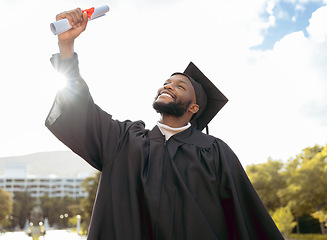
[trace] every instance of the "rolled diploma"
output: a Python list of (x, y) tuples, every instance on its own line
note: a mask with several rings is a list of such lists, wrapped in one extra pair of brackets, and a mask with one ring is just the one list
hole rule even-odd
[[(55, 35), (60, 34), (72, 28), (72, 27), (67, 19), (63, 19), (59, 20), (50, 24), (50, 28), (53, 34)], [(88, 18), (91, 20), (102, 16), (107, 12), (109, 11), (109, 6), (107, 5), (103, 5), (105, 6), (102, 6), (95, 8), (93, 14)], [(83, 10), (83, 12), (86, 11), (88, 10)]]
[(93, 14), (92, 14), (90, 19), (92, 20), (99, 17), (104, 15), (105, 13), (109, 11), (109, 6), (107, 5), (103, 5), (105, 6), (99, 6), (101, 7), (94, 8), (94, 10)]

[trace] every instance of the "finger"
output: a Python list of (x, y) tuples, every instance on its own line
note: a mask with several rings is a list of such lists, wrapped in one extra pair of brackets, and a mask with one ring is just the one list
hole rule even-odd
[(82, 22), (83, 17), (83, 13), (81, 9), (80, 8), (76, 8), (75, 11), (76, 14), (80, 22), (81, 20)]
[(80, 21), (80, 19), (77, 14), (76, 11), (74, 11), (69, 14), (71, 15), (74, 25), (77, 25)]
[(62, 12), (58, 14), (56, 16), (56, 21), (66, 18), (66, 12)]
[(70, 12), (68, 11), (64, 12), (63, 12), (57, 15), (56, 16), (56, 20), (58, 21), (63, 19), (67, 19), (68, 20), (70, 25), (74, 28), (74, 21), (72, 17)]
[(68, 13), (64, 13), (66, 14), (64, 15), (67, 20), (69, 20), (70, 25), (73, 27), (74, 27), (76, 23), (75, 22), (74, 15), (70, 12), (66, 12)]
[(87, 13), (85, 10), (83, 13), (83, 19), (82, 23), (83, 27), (87, 28), (86, 27), (89, 19), (88, 18)]
[(55, 16), (57, 21), (61, 19), (67, 18), (72, 26), (73, 26), (81, 22), (82, 20), (83, 14), (81, 9), (80, 8), (76, 8), (76, 9), (68, 11), (63, 12)]
[(85, 24), (82, 22), (86, 21), (84, 19), (84, 13), (79, 7), (78, 9), (78, 13), (80, 17), (80, 24), (79, 25), (81, 26)]
[(81, 9), (79, 8), (77, 8), (72, 11), (72, 15), (74, 19), (74, 23), (77, 25), (79, 25), (79, 23), (81, 23), (83, 17), (83, 13)]

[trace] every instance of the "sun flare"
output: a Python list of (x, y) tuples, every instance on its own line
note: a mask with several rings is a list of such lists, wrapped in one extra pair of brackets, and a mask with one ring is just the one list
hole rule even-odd
[(52, 78), (51, 84), (53, 84), (53, 88), (57, 90), (58, 91), (66, 87), (67, 85), (67, 80), (63, 74), (56, 72), (53, 75), (53, 80)]

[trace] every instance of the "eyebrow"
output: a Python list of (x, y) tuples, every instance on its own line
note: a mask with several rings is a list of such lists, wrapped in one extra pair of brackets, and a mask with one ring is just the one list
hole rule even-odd
[(177, 80), (178, 82), (183, 83), (187, 85), (187, 83), (185, 81), (181, 80)]
[[(175, 81), (179, 81), (177, 82), (182, 83), (188, 86), (187, 82), (186, 82), (183, 80), (178, 79)], [(171, 79), (167, 79), (165, 82), (165, 83), (173, 81)]]

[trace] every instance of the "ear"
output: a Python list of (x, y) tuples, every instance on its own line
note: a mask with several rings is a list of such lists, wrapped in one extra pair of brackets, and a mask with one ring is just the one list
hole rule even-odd
[(199, 105), (198, 105), (194, 103), (190, 105), (188, 111), (189, 111), (193, 114), (192, 115), (198, 112), (199, 108)]

